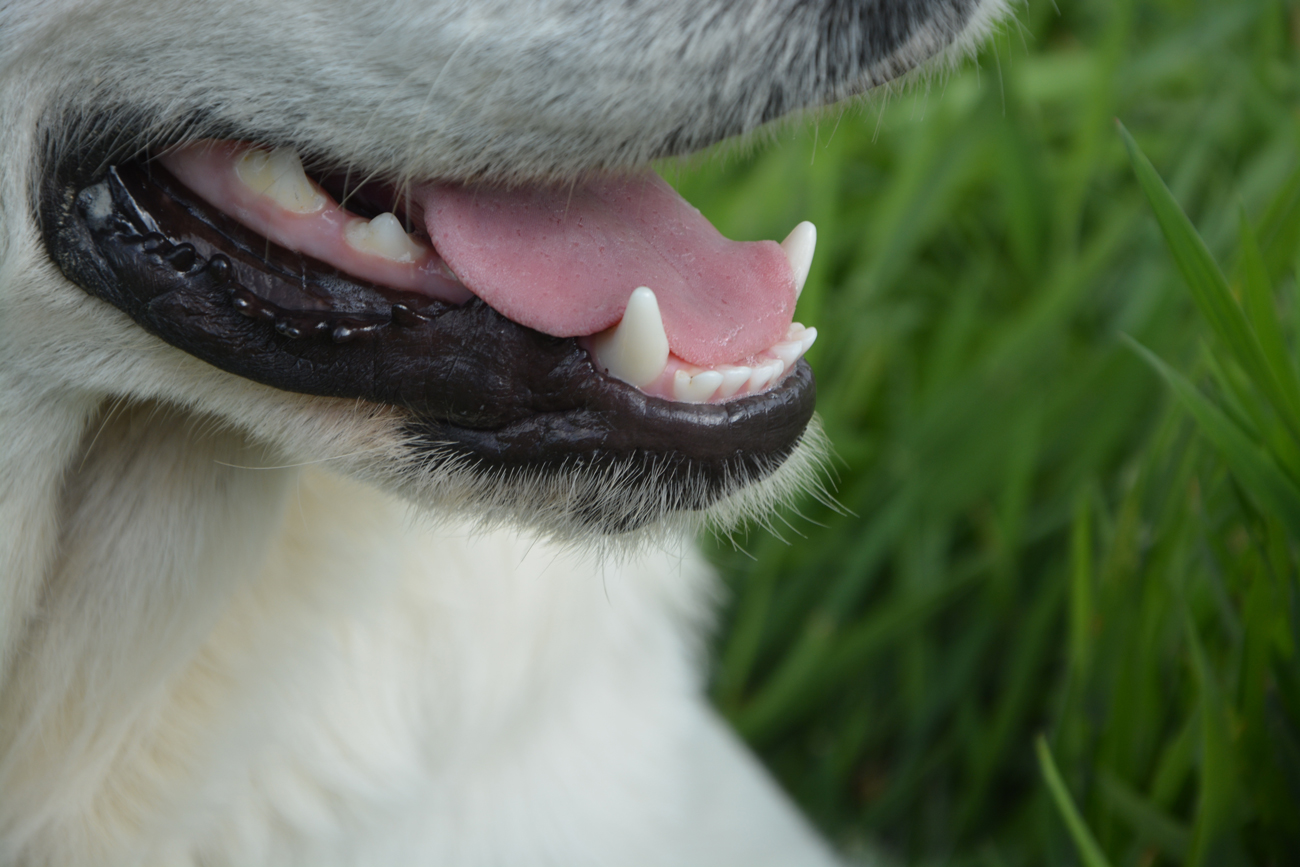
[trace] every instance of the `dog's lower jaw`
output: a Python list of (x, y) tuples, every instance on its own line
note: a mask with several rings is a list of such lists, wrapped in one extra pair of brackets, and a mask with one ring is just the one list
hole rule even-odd
[[(61, 496), (45, 510), (62, 518), (59, 559), (44, 564), (41, 611), (23, 624), (22, 653), (12, 658), (0, 708), (0, 863), (528, 863), (540, 863), (578, 838), (590, 863), (750, 863), (786, 839), (820, 849), (703, 707), (692, 653), (711, 584), (696, 555), (653, 556), (628, 567), (601, 563), (518, 535), (426, 529), (394, 498), (312, 468), (280, 468), (278, 457), (204, 418), (156, 404), (136, 404), (82, 419), (73, 445), (48, 456), (66, 477)], [(774, 838), (747, 855), (718, 849), (719, 841), (745, 842), (700, 824), (736, 822), (733, 807), (746, 825), (767, 810)]]

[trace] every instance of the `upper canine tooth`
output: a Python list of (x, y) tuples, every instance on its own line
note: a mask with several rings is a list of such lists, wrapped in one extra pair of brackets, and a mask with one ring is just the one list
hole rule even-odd
[(595, 361), (612, 376), (637, 387), (647, 386), (660, 376), (668, 363), (669, 345), (655, 294), (649, 287), (639, 287), (632, 292), (622, 319), (617, 325), (593, 337), (592, 348)]
[(794, 277), (796, 300), (801, 294), (807, 279), (813, 259), (816, 245), (816, 228), (810, 221), (803, 221), (794, 228), (781, 245), (791, 265)]
[(358, 219), (349, 222), (344, 229), (345, 239), (355, 249), (374, 254), (393, 261), (407, 263), (414, 262), (425, 252), (425, 248), (412, 239), (406, 232), (400, 220), (393, 213), (383, 213), (370, 220)]
[(235, 163), (236, 174), (245, 185), (257, 193), (271, 198), (282, 207), (293, 212), (307, 214), (321, 210), (326, 204), (326, 198), (306, 177), (299, 155), (291, 148), (280, 147), (269, 152), (255, 148), (247, 149)]

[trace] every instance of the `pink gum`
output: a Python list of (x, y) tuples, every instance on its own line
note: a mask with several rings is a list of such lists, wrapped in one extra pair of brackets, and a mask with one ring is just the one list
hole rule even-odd
[(320, 210), (306, 214), (289, 211), (270, 198), (249, 188), (236, 174), (236, 162), (249, 146), (236, 142), (204, 141), (171, 150), (158, 160), (186, 186), (210, 204), (276, 244), (320, 260), (348, 274), (387, 287), (423, 294), (453, 303), (463, 303), (472, 297), (469, 290), (445, 274), (442, 261), (431, 247), (413, 262), (398, 262), (353, 248), (347, 241), (344, 230), (352, 222), (365, 219), (339, 206), (327, 193), (311, 182), (327, 202)]

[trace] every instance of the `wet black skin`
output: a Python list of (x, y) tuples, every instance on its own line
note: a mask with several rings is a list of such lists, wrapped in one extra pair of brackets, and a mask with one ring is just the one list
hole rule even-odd
[(812, 372), (804, 361), (773, 391), (716, 405), (682, 404), (655, 398), (598, 371), (574, 338), (554, 338), (512, 322), (476, 299), (457, 306), (363, 282), (314, 259), (277, 247), (199, 200), (156, 163), (123, 160), (91, 174), (71, 161), (48, 172), (40, 195), (41, 224), (51, 256), (70, 280), (122, 310), (147, 331), (222, 370), (290, 392), (367, 400), (406, 408), (419, 441), (471, 458), (475, 467), (553, 469), (629, 462), (680, 488), (668, 497), (680, 508), (702, 508), (741, 479), (756, 480), (770, 472), (792, 452), (814, 411), (815, 390)]

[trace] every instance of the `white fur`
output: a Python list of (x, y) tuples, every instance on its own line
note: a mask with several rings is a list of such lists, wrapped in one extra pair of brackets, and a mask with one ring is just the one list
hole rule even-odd
[[(47, 156), (89, 136), (126, 134), (132, 148), (175, 133), (230, 134), (300, 144), (318, 159), (365, 166), (389, 177), (550, 177), (631, 164), (753, 128), (777, 88), (795, 109), (877, 83), (963, 36), (934, 27), (832, 87), (817, 64), (815, 23), (788, 0), (627, 3), (592, 0), (149, 0), (13, 0), (0, 6), (0, 864), (829, 864), (828, 852), (703, 701), (698, 647), (714, 593), (708, 569), (669, 527), (649, 550), (580, 547), (565, 516), (566, 490), (525, 478), (483, 481), (451, 469), (430, 470), (407, 448), (397, 408), (285, 393), (220, 372), (147, 334), (121, 313), (68, 282), (48, 259), (34, 219), (34, 184)], [(771, 481), (739, 493), (719, 508), (724, 517), (765, 507), (776, 491), (806, 482), (815, 462), (805, 448)], [(532, 514), (511, 504), (520, 489), (548, 505)], [(1002, 7), (991, 0), (972, 17), (980, 28)]]

